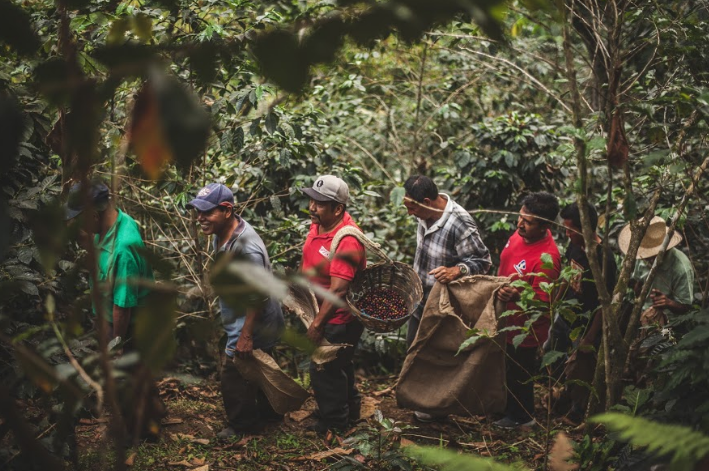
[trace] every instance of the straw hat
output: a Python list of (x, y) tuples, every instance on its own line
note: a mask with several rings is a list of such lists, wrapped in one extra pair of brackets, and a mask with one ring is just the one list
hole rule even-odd
[[(668, 229), (663, 217), (654, 216), (643, 238), (637, 253), (636, 259), (644, 259), (656, 256), (660, 251), (661, 246)], [(623, 254), (627, 254), (631, 238), (630, 223), (621, 230), (618, 239), (618, 243)], [(673, 247), (679, 244), (683, 237), (678, 232), (674, 232), (667, 247), (668, 250)]]

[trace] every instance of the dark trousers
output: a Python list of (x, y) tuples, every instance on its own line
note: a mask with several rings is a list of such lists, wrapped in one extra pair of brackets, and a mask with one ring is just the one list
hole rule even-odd
[(247, 380), (243, 377), (234, 363), (233, 359), (227, 356), (224, 362), (221, 375), (221, 391), (228, 424), (237, 431), (243, 430), (247, 431), (258, 426), (262, 420), (271, 420), (280, 418), (271, 406), (266, 397), (256, 383)]
[(364, 330), (363, 326), (357, 319), (347, 324), (326, 324), (324, 336), (331, 344), (347, 344), (351, 346), (340, 349), (336, 358), (328, 363), (318, 365), (311, 361), (310, 368), (310, 379), (319, 411), (319, 421), (330, 428), (343, 429), (347, 427), (349, 420), (355, 420), (359, 419), (361, 399), (355, 383), (353, 358), (356, 346)]
[(530, 378), (537, 374), (537, 347), (519, 347), (515, 349), (513, 345), (507, 344), (507, 400), (506, 415), (511, 418), (519, 422), (527, 422), (532, 419), (534, 411), (534, 385)]
[(407, 349), (411, 346), (417, 334), (426, 301), (425, 298), (417, 307), (409, 319), (407, 327), (407, 335), (406, 337)]

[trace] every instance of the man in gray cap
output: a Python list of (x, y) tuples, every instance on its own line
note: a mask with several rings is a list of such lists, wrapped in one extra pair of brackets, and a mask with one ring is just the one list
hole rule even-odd
[[(310, 197), (309, 209), (311, 224), (303, 249), (301, 270), (310, 281), (328, 290), (340, 299), (345, 299), (351, 282), (357, 273), (365, 268), (366, 263), (364, 244), (352, 236), (344, 237), (337, 247), (335, 256), (330, 260), (331, 245), (334, 237), (340, 229), (346, 226), (357, 227), (346, 209), (349, 198), (348, 185), (341, 179), (332, 175), (324, 175), (316, 179), (312, 187), (302, 189), (303, 193)], [(360, 417), (360, 396), (355, 384), (353, 359), (355, 348), (364, 329), (361, 323), (345, 308), (337, 308), (330, 300), (318, 298), (319, 309), (306, 335), (316, 345), (320, 344), (323, 338), (334, 344), (350, 345), (339, 350), (336, 360), (320, 365), (311, 362), (310, 369), (311, 383), (319, 410), (317, 423), (311, 428), (322, 435), (331, 429), (342, 430)]]
[[(259, 308), (246, 306), (242, 302), (232, 306), (220, 297), (219, 302), (222, 320), (227, 339), (225, 352), (226, 356), (221, 375), (222, 396), (229, 426), (217, 434), (218, 438), (227, 439), (239, 434), (258, 432), (263, 420), (280, 419), (270, 405), (265, 395), (256, 384), (244, 379), (234, 363), (234, 357), (245, 358), (252, 357), (254, 348), (270, 353), (277, 342), (283, 329), (284, 321), (280, 303), (272, 297), (265, 299)], [(204, 235), (213, 235), (213, 247), (217, 257), (225, 255), (244, 259), (271, 272), (270, 258), (263, 241), (250, 224), (235, 213), (233, 192), (223, 184), (212, 183), (199, 191), (196, 197), (188, 203), (187, 207), (196, 210), (198, 222)]]

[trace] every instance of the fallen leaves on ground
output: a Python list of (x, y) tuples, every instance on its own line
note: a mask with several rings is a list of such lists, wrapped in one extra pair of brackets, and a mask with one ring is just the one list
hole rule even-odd
[(310, 410), (305, 410), (301, 409), (296, 411), (290, 412), (287, 415), (288, 418), (296, 422), (301, 422), (312, 415), (314, 411)]
[(553, 471), (573, 471), (578, 469), (578, 463), (569, 463), (568, 460), (573, 457), (574, 453), (573, 445), (566, 434), (561, 431), (556, 437), (556, 439), (550, 454), (550, 469)]
[(162, 426), (163, 425), (172, 425), (184, 423), (184, 420), (181, 418), (166, 418), (161, 421)]
[(196, 438), (192, 435), (180, 433), (169, 434), (173, 441), (177, 441), (184, 440), (188, 441), (192, 443), (195, 443), (203, 445), (207, 445), (211, 442), (207, 439)]
[(131, 454), (130, 455), (125, 461), (125, 465), (128, 466), (133, 466), (137, 455), (137, 453), (135, 452)]
[(381, 402), (381, 401), (372, 397), (365, 396), (362, 401), (360, 412), (360, 417), (363, 419), (367, 419), (374, 416), (376, 410)]
[(403, 448), (412, 446), (416, 446), (416, 444), (412, 441), (405, 438), (401, 438), (400, 441), (400, 447)]
[(333, 449), (315, 453), (309, 455), (293, 458), (292, 461), (306, 461), (310, 460), (319, 461), (335, 456), (348, 455), (354, 452), (354, 449), (346, 449), (338, 447)]

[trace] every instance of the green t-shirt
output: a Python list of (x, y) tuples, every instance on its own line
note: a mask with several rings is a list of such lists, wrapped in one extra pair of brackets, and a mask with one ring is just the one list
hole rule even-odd
[[(132, 308), (141, 305), (143, 300), (148, 293), (148, 288), (134, 283), (138, 281), (153, 281), (154, 277), (150, 266), (140, 253), (144, 246), (136, 220), (118, 209), (118, 217), (103, 239), (99, 241), (99, 236), (95, 235), (95, 243), (98, 268), (97, 276), (100, 286), (104, 287), (100, 293), (103, 298), (107, 320), (112, 324), (113, 318), (112, 312), (114, 305), (125, 308)], [(132, 324), (136, 316), (131, 316)]]
[[(652, 285), (652, 289), (656, 289), (663, 293), (676, 302), (683, 304), (691, 305), (693, 301), (694, 272), (690, 261), (686, 255), (675, 247), (666, 252), (661, 265), (659, 266)], [(651, 266), (647, 261), (639, 260), (635, 267), (633, 278), (642, 282), (646, 279), (649, 273)], [(648, 296), (642, 309), (646, 309), (652, 306), (652, 299)], [(664, 314), (671, 314), (667, 309)]]

